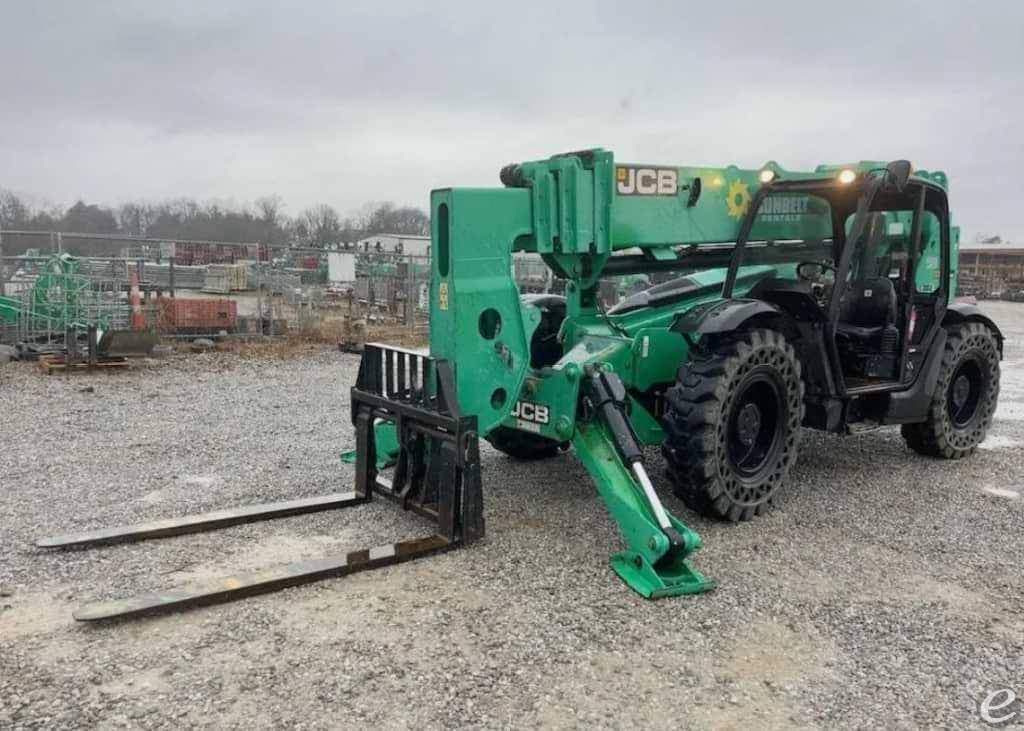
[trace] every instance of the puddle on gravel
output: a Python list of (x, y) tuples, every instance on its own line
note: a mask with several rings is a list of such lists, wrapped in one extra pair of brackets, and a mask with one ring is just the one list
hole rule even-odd
[(128, 673), (101, 685), (97, 689), (100, 694), (116, 697), (143, 697), (158, 693), (167, 693), (172, 687), (167, 680), (164, 668), (154, 668), (145, 671)]
[(994, 450), (1012, 448), (1020, 446), (1021, 442), (1010, 437), (998, 435), (988, 435), (982, 443), (977, 448), (987, 450)]
[(218, 478), (214, 476), (185, 475), (182, 479), (184, 484), (188, 486), (203, 487), (212, 487)]
[[(627, 656), (599, 651), (582, 653), (570, 670), (552, 681), (536, 705), (536, 724), (542, 727), (574, 727), (579, 725), (576, 709), (585, 708), (593, 715), (628, 715), (638, 727), (660, 727), (666, 720), (659, 705), (651, 700), (670, 693), (679, 693), (679, 681), (689, 676), (694, 683), (687, 692), (710, 701), (688, 706), (686, 718), (673, 725), (682, 727), (736, 729), (791, 729), (799, 726), (799, 708), (782, 688), (804, 684), (831, 682), (831, 672), (825, 662), (838, 656), (838, 649), (829, 641), (775, 622), (757, 622), (733, 640), (723, 654), (689, 659), (686, 674), (678, 674), (679, 656), (651, 648), (644, 656), (644, 662), (638, 663)], [(630, 688), (625, 695), (614, 690), (622, 687)]]
[(1017, 500), (1021, 498), (1020, 492), (1013, 490), (987, 486), (982, 488), (982, 491), (993, 496), (1011, 500)]
[(1013, 401), (1001, 401), (998, 406), (994, 415), (995, 420), (1003, 420), (1020, 421), (1024, 420), (1024, 403)]
[(10, 609), (0, 609), (0, 633), (7, 639), (42, 634), (48, 634), (71, 624), (71, 613), (74, 605), (65, 602), (48, 593), (19, 594), (3, 599), (0, 607), (9, 605)]
[(237, 552), (230, 557), (197, 566), (189, 566), (168, 574), (175, 584), (206, 581), (230, 575), (273, 568), (297, 561), (322, 558), (343, 553), (355, 544), (356, 529), (349, 529), (333, 535), (306, 535), (282, 534), (273, 536)]

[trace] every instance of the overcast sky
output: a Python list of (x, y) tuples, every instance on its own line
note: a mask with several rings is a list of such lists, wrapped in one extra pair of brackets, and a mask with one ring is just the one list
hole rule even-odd
[(185, 196), (243, 202), (274, 192), (284, 197), (291, 215), (318, 201), (348, 211), (372, 199), (426, 206), (432, 186), (495, 185), (501, 165), (585, 147), (606, 146), (624, 161), (756, 167), (770, 158), (794, 170), (825, 162), (908, 157), (917, 167), (948, 171), (954, 215), (969, 238), (980, 230), (1024, 240), (1019, 179), (1024, 168), (1024, 2), (784, 2), (532, 2), (498, 3), (459, 0), (425, 3), (341, 0), (285, 2), (46, 2), (1, 0), (0, 185), (41, 201), (66, 204), (79, 198), (103, 203)]

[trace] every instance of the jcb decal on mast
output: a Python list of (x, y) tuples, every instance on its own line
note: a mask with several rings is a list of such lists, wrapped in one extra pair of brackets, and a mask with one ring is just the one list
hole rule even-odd
[(673, 168), (656, 168), (625, 166), (617, 166), (616, 171), (616, 188), (619, 195), (673, 195), (677, 194), (678, 172)]

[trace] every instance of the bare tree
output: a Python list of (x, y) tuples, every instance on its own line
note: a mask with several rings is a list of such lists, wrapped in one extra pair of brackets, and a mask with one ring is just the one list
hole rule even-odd
[(297, 232), (307, 245), (323, 248), (330, 244), (338, 243), (341, 239), (341, 220), (336, 210), (328, 204), (319, 204), (306, 210), (301, 214), (297, 223)]
[(158, 214), (155, 208), (148, 204), (140, 202), (129, 202), (121, 205), (118, 210), (117, 217), (119, 228), (125, 233), (137, 236), (146, 236), (150, 228), (156, 219)]
[(100, 234), (105, 233), (115, 233), (118, 229), (118, 223), (112, 211), (94, 204), (87, 204), (79, 200), (65, 212), (59, 225), (61, 230), (69, 232), (79, 232)]
[(31, 217), (31, 213), (28, 207), (13, 193), (6, 190), (0, 189), (0, 227), (5, 228), (23, 228), (27, 226)]
[(274, 195), (266, 196), (259, 198), (255, 201), (255, 206), (260, 219), (269, 226), (276, 226), (280, 225), (283, 213), (284, 204), (282, 198), (275, 194)]
[(353, 220), (353, 228), (358, 229), (362, 236), (381, 234), (428, 235), (430, 230), (430, 222), (428, 214), (420, 209), (413, 207), (398, 207), (392, 202), (387, 201), (376, 203), (367, 203), (357, 212)]
[(287, 222), (283, 213), (284, 205), (283, 199), (275, 194), (259, 198), (255, 201), (255, 205), (259, 220), (263, 224), (264, 232), (262, 237), (265, 243), (270, 244), (280, 243), (284, 240), (285, 230)]

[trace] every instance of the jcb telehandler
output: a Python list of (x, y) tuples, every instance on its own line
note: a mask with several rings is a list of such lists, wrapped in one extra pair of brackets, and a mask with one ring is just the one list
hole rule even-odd
[[(380, 494), (435, 521), (433, 533), (413, 540), (124, 600), (88, 605), (75, 614), (79, 620), (101, 619), (215, 601), (410, 559), (479, 539), (484, 533), (478, 438), (516, 459), (542, 459), (570, 446), (587, 469), (624, 537), (625, 549), (611, 557), (612, 567), (628, 585), (647, 598), (701, 592), (713, 584), (687, 563), (701, 539), (663, 506), (645, 467), (645, 446), (660, 446), (676, 493), (695, 512), (737, 522), (765, 511), (796, 460), (801, 426), (842, 433), (869, 425), (900, 424), (908, 447), (926, 456), (956, 459), (969, 455), (984, 438), (997, 404), (1003, 337), (996, 325), (974, 306), (955, 302), (958, 231), (951, 228), (944, 173), (913, 170), (906, 161), (818, 167), (814, 172), (792, 173), (771, 162), (758, 170), (618, 164), (610, 151), (595, 149), (504, 167), (499, 188), (453, 188), (433, 191), (429, 355), (381, 345), (367, 345), (351, 400), (356, 437), (356, 491), (40, 541), (50, 547), (157, 537), (365, 502)], [(565, 296), (519, 294), (511, 273), (513, 252), (536, 252), (565, 284)], [(598, 296), (601, 279), (640, 272), (671, 277), (606, 309)]]

